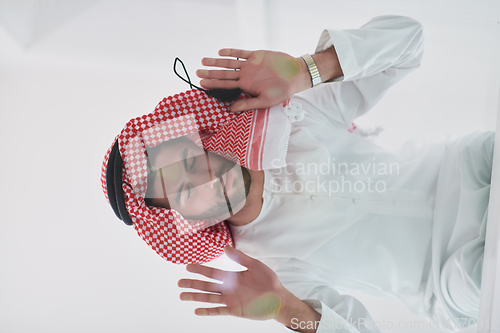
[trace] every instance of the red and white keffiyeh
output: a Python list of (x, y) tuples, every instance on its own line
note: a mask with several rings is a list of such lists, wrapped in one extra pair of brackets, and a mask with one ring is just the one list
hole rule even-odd
[[(289, 101), (271, 108), (235, 113), (228, 112), (230, 103), (223, 103), (209, 96), (201, 90), (194, 89), (163, 99), (157, 106), (154, 112), (131, 120), (117, 137), (120, 154), (123, 160), (123, 191), (127, 210), (140, 237), (163, 258), (176, 264), (205, 263), (223, 254), (225, 245), (234, 245), (226, 222), (216, 224), (204, 229), (195, 229), (175, 210), (147, 206), (144, 200), (147, 188), (147, 160), (146, 147), (153, 147), (162, 142), (184, 136), (192, 139), (199, 146), (252, 170), (261, 170), (285, 166), (285, 161), (292, 122), (302, 120), (305, 112), (300, 105)], [(106, 184), (106, 170), (112, 146), (106, 153), (102, 167), (101, 181), (104, 194), (109, 203)], [(239, 98), (248, 98), (248, 95), (242, 94)]]

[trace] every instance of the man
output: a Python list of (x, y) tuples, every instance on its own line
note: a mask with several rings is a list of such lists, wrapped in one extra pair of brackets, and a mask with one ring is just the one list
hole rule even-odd
[[(450, 318), (477, 318), (494, 133), (474, 133), (456, 141), (432, 145), (410, 156), (388, 152), (365, 139), (349, 132), (352, 122), (378, 102), (388, 88), (420, 66), (423, 50), (423, 30), (419, 23), (409, 18), (394, 16), (376, 17), (358, 30), (324, 31), (313, 57), (295, 58), (282, 53), (261, 51), (221, 50), (220, 55), (241, 59), (204, 59), (203, 64), (227, 69), (197, 72), (204, 88), (239, 88), (254, 97), (239, 100), (231, 105), (231, 111), (260, 109), (237, 116), (258, 118), (265, 112), (271, 117), (289, 117), (260, 126), (248, 126), (244, 136), (233, 135), (232, 141), (246, 140), (244, 153), (233, 146), (217, 155), (214, 147), (235, 131), (202, 128), (185, 134), (184, 128), (191, 123), (191, 114), (176, 117), (173, 124), (153, 126), (141, 137), (147, 151), (147, 168), (136, 155), (135, 135), (121, 135), (120, 153), (125, 156), (124, 169), (129, 176), (136, 169), (147, 170), (147, 187), (143, 178), (127, 176), (133, 190), (123, 187), (127, 199), (125, 212), (133, 215), (133, 224), (145, 241), (168, 260), (184, 263), (184, 252), (179, 256), (173, 248), (181, 245), (197, 254), (206, 250), (199, 243), (183, 244), (188, 235), (198, 235), (225, 222), (239, 251), (230, 247), (225, 247), (226, 255), (249, 269), (243, 272), (227, 272), (195, 264), (187, 265), (188, 270), (224, 282), (220, 284), (189, 279), (179, 280), (179, 286), (203, 291), (182, 293), (180, 299), (222, 304), (218, 307), (197, 309), (197, 315), (231, 315), (254, 319), (274, 319), (292, 329), (303, 332), (327, 332), (342, 328), (349, 332), (378, 332), (377, 327), (364, 306), (352, 296), (340, 295), (338, 291), (356, 291), (379, 297), (395, 297), (412, 309), (439, 323), (441, 329), (458, 330), (467, 325), (450, 327)], [(181, 108), (205, 107), (206, 103), (191, 102), (190, 96), (183, 95), (163, 102), (160, 108), (180, 109), (172, 103), (182, 99)], [(145, 229), (142, 222), (167, 212), (169, 217)], [(174, 220), (176, 227), (160, 234), (159, 228)], [(221, 247), (220, 236), (204, 246)], [(212, 127), (211, 116), (199, 122)], [(178, 233), (175, 243), (168, 241), (174, 231)], [(285, 136), (279, 136), (279, 123), (284, 127)], [(237, 122), (238, 117), (220, 123)], [(147, 126), (139, 121), (134, 128)]]

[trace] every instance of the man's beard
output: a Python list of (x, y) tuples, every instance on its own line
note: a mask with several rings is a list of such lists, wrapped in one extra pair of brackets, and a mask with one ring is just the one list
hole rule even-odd
[(188, 220), (202, 220), (209, 219), (226, 214), (230, 212), (231, 216), (238, 212), (233, 210), (233, 206), (239, 205), (242, 202), (248, 197), (250, 191), (251, 183), (251, 176), (249, 172), (246, 168), (241, 166), (241, 171), (243, 179), (244, 185), (244, 194), (240, 191), (236, 191), (229, 199), (223, 191), (221, 186), (221, 194), (217, 196), (217, 202), (209, 209), (205, 212), (196, 216), (189, 216), (185, 215), (184, 218)]

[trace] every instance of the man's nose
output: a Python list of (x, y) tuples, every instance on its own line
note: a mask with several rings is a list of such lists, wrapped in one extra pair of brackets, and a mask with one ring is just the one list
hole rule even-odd
[(218, 180), (219, 179), (214, 177), (211, 181), (207, 182), (205, 186), (209, 189), (213, 189), (215, 185), (218, 181)]
[(209, 188), (213, 188), (214, 184), (218, 181), (218, 178), (213, 175), (211, 175), (208, 169), (204, 170), (192, 173), (191, 172), (188, 176), (188, 181), (194, 185), (195, 187), (198, 186), (205, 186)]

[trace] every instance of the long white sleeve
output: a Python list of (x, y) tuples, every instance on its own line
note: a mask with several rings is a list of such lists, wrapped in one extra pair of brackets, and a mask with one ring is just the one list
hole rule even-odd
[[(294, 100), (300, 103), (304, 109), (320, 115), (336, 126), (345, 129), (349, 128), (353, 120), (370, 110), (382, 97), (388, 89), (409, 73), (419, 67), (422, 59), (424, 35), (422, 25), (411, 18), (398, 16), (381, 16), (373, 19), (359, 29), (339, 31), (326, 29), (322, 34), (316, 51), (321, 51), (333, 45), (336, 50), (344, 75), (343, 81), (327, 83), (294, 96)], [(280, 279), (287, 288), (322, 315), (316, 333), (336, 332), (367, 333), (379, 332), (373, 320), (362, 303), (352, 296), (340, 295), (331, 282), (315, 273), (310, 269), (304, 269), (297, 260), (291, 259), (277, 269)]]
[[(317, 333), (347, 332), (352, 333), (371, 333), (380, 332), (375, 323), (362, 303), (354, 297), (347, 295), (340, 295), (328, 279), (322, 276), (309, 267), (303, 267), (304, 263), (294, 259), (289, 259), (275, 270), (279, 277), (282, 284), (296, 296), (322, 315), (320, 322), (316, 324)], [(292, 329), (296, 329), (301, 325), (304, 327), (308, 323), (296, 321), (292, 321)]]
[(318, 86), (295, 95), (294, 100), (302, 104), (304, 109), (322, 113), (331, 122), (344, 128), (349, 128), (353, 120), (369, 111), (383, 96), (388, 89), (412, 71), (420, 66), (423, 53), (424, 35), (422, 25), (412, 18), (399, 16), (381, 16), (372, 19), (359, 29), (349, 30), (327, 30), (323, 31), (315, 52), (323, 51), (333, 45), (336, 51), (344, 76), (342, 82), (336, 82), (324, 83)]

